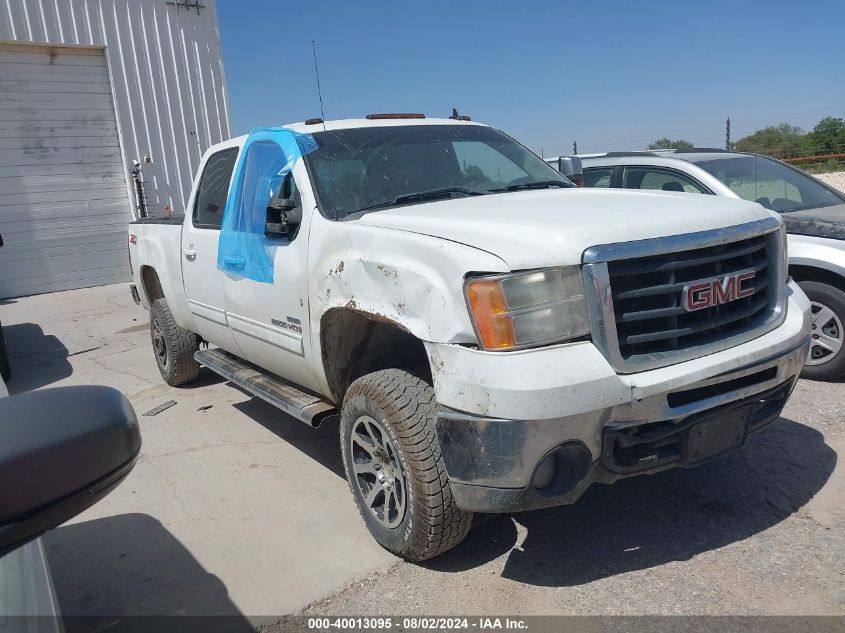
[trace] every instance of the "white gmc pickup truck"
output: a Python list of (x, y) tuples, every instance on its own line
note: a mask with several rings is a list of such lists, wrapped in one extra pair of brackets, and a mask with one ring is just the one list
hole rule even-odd
[(749, 201), (676, 193), (579, 189), (526, 148), (498, 130), (462, 118), (429, 120), (420, 115), (370, 115), (366, 119), (325, 122), (318, 120), (260, 131), (213, 146), (204, 156), (183, 221), (137, 221), (128, 227), (134, 298), (151, 311), (152, 347), (162, 376), (171, 386), (194, 380), (202, 365), (311, 426), (339, 416), (341, 452), (351, 490), (368, 530), (383, 547), (410, 560), (425, 560), (458, 544), (468, 532), (473, 513), (514, 512), (575, 502), (592, 483), (698, 464), (737, 446), (778, 417), (800, 373), (809, 347), (809, 302), (787, 275), (785, 235), (779, 216)]

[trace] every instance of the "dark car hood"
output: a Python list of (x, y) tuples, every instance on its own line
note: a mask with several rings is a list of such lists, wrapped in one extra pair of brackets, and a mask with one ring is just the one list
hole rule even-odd
[(782, 213), (782, 217), (788, 233), (845, 240), (845, 204), (799, 211)]

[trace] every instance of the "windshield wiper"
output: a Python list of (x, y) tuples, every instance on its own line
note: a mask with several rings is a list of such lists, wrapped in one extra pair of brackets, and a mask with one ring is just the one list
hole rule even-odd
[(355, 213), (398, 205), (403, 203), (440, 199), (438, 198), (450, 197), (454, 194), (461, 194), (469, 196), (483, 195), (488, 192), (470, 189), (465, 187), (455, 186), (451, 186), (432, 190), (400, 195), (390, 201), (378, 203), (358, 209)]
[(562, 181), (553, 181), (541, 181), (511, 185), (503, 189), (497, 189), (493, 191), (512, 191), (547, 188), (552, 187), (569, 188), (573, 186)]

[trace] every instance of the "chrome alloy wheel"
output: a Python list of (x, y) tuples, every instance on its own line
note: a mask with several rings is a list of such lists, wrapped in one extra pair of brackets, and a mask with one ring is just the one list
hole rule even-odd
[(822, 365), (832, 360), (842, 348), (844, 335), (842, 322), (832, 309), (822, 304), (815, 302), (811, 302), (812, 317), (811, 334), (812, 338), (810, 352), (806, 365)]
[(401, 524), (405, 515), (407, 499), (407, 478), (400, 462), (398, 453), (383, 424), (369, 415), (361, 415), (353, 425), (350, 442), (350, 453), (354, 471), (355, 482), (367, 508), (384, 526), (393, 529)]

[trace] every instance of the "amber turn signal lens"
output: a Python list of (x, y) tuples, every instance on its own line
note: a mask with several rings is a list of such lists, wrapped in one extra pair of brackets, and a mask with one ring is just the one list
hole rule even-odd
[(515, 347), (516, 341), (512, 319), (507, 313), (508, 305), (500, 280), (481, 279), (467, 282), (467, 294), (479, 336), (484, 349), (501, 349)]

